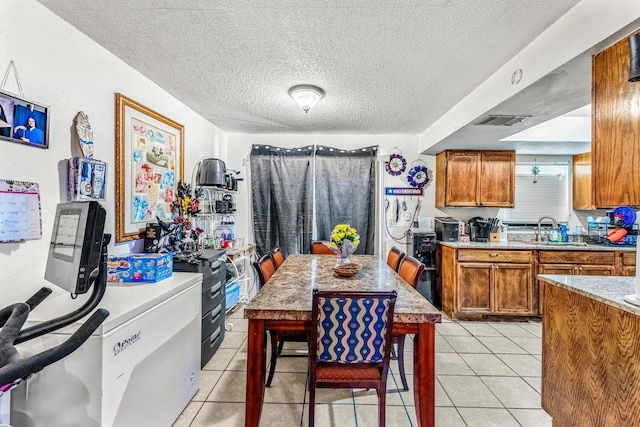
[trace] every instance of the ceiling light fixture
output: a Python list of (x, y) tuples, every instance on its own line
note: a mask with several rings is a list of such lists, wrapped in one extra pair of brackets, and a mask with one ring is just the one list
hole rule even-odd
[(319, 87), (311, 85), (297, 85), (289, 88), (289, 94), (304, 111), (306, 113), (308, 113), (310, 109), (314, 107), (319, 100), (324, 96), (324, 91)]

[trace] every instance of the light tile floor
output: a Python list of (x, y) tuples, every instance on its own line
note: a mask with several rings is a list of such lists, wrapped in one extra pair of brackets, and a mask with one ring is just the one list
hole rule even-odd
[[(465, 322), (451, 321), (443, 317), (443, 323), (436, 325), (436, 427), (483, 427), (487, 426), (508, 427), (551, 427), (551, 418), (541, 407), (541, 322)], [(220, 349), (202, 370), (200, 389), (172, 427), (232, 427), (244, 425), (244, 408), (246, 371), (247, 323), (241, 308), (227, 316), (232, 329), (226, 333)], [(270, 427), (308, 426), (308, 395), (305, 391), (307, 364), (305, 357), (284, 357), (278, 359), (272, 387), (266, 389), (261, 421), (261, 426)], [(321, 389), (317, 391), (316, 426), (362, 427), (377, 425), (377, 399), (374, 391), (360, 390), (333, 390)], [(393, 427), (416, 426), (413, 395), (411, 390), (403, 393), (393, 392), (387, 394), (387, 426)], [(408, 384), (412, 384), (412, 343), (407, 339), (405, 360)], [(388, 383), (389, 389), (397, 389), (400, 383), (396, 362), (392, 361)]]

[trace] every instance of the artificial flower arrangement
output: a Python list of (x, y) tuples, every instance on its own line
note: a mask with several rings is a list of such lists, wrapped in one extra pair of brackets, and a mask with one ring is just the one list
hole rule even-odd
[(199, 205), (199, 198), (201, 198), (203, 194), (202, 188), (195, 189), (192, 195), (191, 186), (180, 181), (179, 180), (176, 190), (176, 195), (177, 199), (173, 203), (174, 213), (176, 213), (178, 217), (187, 218), (200, 212)]
[(353, 254), (360, 242), (360, 237), (355, 228), (353, 228), (348, 224), (339, 224), (334, 227), (330, 237), (330, 247), (339, 255), (344, 258)]

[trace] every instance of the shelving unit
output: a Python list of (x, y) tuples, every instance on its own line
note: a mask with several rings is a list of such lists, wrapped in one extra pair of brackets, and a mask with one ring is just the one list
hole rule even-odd
[[(227, 312), (233, 309), (235, 305), (241, 302), (246, 302), (250, 299), (253, 281), (254, 281), (251, 264), (251, 260), (255, 253), (253, 243), (243, 247), (233, 248), (226, 251), (227, 257), (227, 271), (231, 271), (231, 277), (227, 282)], [(234, 292), (236, 296), (234, 300)]]

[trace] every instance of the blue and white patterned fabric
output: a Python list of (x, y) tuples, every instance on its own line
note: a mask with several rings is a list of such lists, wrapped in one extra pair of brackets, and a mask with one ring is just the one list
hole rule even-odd
[(320, 308), (318, 323), (317, 362), (357, 363), (377, 363), (382, 362), (384, 357), (385, 337), (388, 319), (389, 298), (330, 298), (320, 297), (318, 303)]

